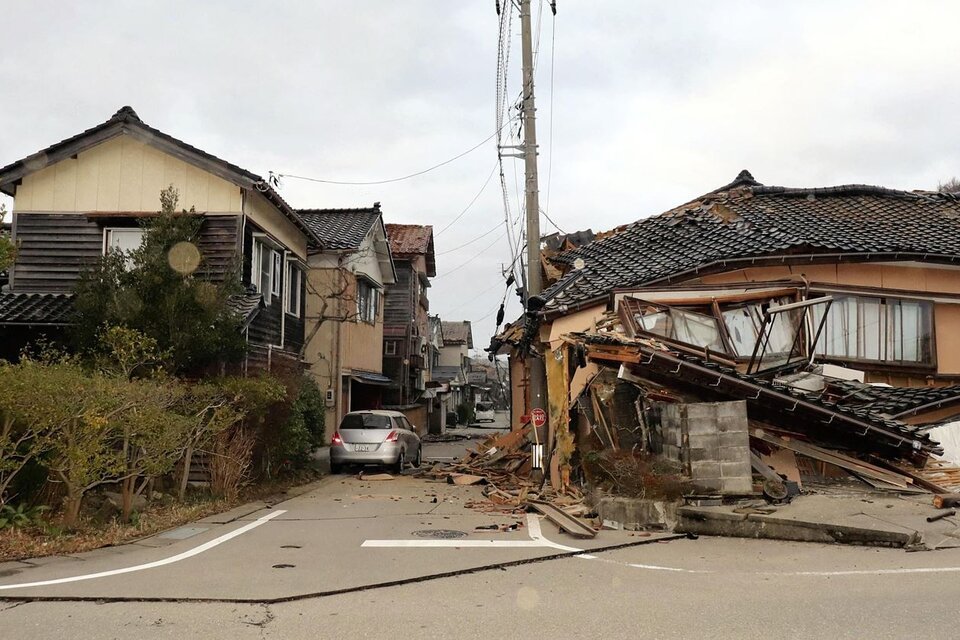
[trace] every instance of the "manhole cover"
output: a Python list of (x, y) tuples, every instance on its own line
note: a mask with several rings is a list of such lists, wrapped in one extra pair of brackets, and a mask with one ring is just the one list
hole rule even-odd
[(456, 530), (436, 529), (432, 529), (430, 530), (424, 530), (414, 531), (412, 535), (423, 538), (448, 539), (465, 538), (468, 534), (465, 532)]
[(288, 564), (277, 564), (272, 567), (273, 568), (277, 569), (294, 568), (295, 566), (296, 565)]

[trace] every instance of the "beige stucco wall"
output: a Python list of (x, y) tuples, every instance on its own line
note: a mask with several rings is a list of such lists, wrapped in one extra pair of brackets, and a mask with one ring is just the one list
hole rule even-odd
[(180, 191), (179, 206), (188, 210), (193, 206), (198, 212), (215, 213), (239, 213), (241, 209), (241, 191), (240, 187), (126, 135), (120, 135), (78, 154), (77, 158), (68, 158), (24, 177), (23, 182), (17, 187), (14, 211), (59, 212), (154, 212), (160, 209), (160, 191), (171, 184)]
[[(342, 405), (343, 399), (340, 392), (342, 375), (354, 371), (382, 373), (383, 325), (383, 299), (381, 298), (376, 322), (372, 324), (353, 319), (356, 312), (355, 292), (357, 278), (354, 272), (363, 273), (376, 281), (380, 281), (380, 271), (376, 259), (369, 260), (369, 252), (361, 250), (357, 255), (343, 257), (344, 269), (336, 268), (338, 258), (329, 254), (312, 255), (308, 261), (305, 335), (308, 339), (322, 314), (327, 317), (307, 344), (304, 355), (309, 371), (323, 390), (333, 388), (337, 399), (334, 407), (327, 407), (327, 425), (335, 425), (346, 410)], [(326, 308), (323, 307), (324, 297), (342, 290), (346, 299), (328, 298)], [(348, 318), (342, 322), (336, 318)]]
[(439, 362), (440, 366), (462, 366), (463, 358), (469, 355), (469, 351), (467, 345), (446, 345), (440, 349), (439, 358)]
[(243, 200), (243, 212), (263, 230), (289, 248), (301, 259), (306, 259), (307, 243), (305, 235), (282, 213), (261, 195), (255, 191), (247, 191)]

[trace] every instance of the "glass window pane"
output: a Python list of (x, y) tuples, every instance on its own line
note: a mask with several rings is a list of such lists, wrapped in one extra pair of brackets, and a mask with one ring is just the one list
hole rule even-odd
[(716, 320), (711, 317), (678, 309), (674, 309), (670, 312), (673, 319), (674, 338), (682, 342), (720, 352), (724, 350)]
[(649, 332), (666, 337), (672, 337), (670, 315), (666, 312), (655, 312), (641, 316), (635, 314), (635, 320), (640, 327)]
[(723, 311), (722, 315), (732, 342), (736, 355), (740, 357), (750, 357), (755, 347), (759, 325), (758, 310), (756, 305), (747, 306)]

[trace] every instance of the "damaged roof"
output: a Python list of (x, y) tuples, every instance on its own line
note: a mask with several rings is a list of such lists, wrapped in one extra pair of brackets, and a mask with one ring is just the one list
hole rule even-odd
[(371, 229), (381, 218), (380, 202), (376, 202), (372, 207), (360, 208), (316, 209), (298, 209), (297, 214), (303, 221), (306, 226), (310, 228), (323, 243), (324, 248), (334, 250), (357, 250)]
[(670, 211), (626, 225), (586, 245), (555, 256), (552, 261), (568, 268), (582, 258), (582, 269), (572, 269), (543, 294), (549, 308), (604, 299), (612, 289), (691, 279), (701, 274), (733, 267), (738, 262), (751, 265), (758, 258), (796, 254), (805, 255), (857, 254), (861, 259), (912, 259), (934, 262), (960, 262), (960, 200), (948, 193), (920, 191), (907, 192), (866, 185), (849, 185), (821, 188), (791, 188), (761, 185), (748, 171), (741, 172), (733, 182)]
[(920, 410), (935, 409), (958, 403), (960, 403), (960, 385), (953, 385), (938, 387), (896, 387), (869, 385), (854, 381), (833, 382), (833, 387), (847, 394), (842, 401), (845, 404), (857, 404), (868, 408), (874, 413), (896, 418), (920, 412)]
[[(752, 409), (779, 416), (793, 425), (806, 424), (805, 429), (817, 432), (820, 437), (835, 444), (869, 441), (875, 446), (907, 456), (914, 452), (941, 454), (943, 450), (921, 426), (911, 425), (877, 412), (873, 406), (835, 402), (822, 393), (810, 392), (778, 384), (773, 381), (742, 373), (733, 368), (690, 354), (674, 351), (656, 340), (630, 338), (614, 333), (575, 333), (569, 335), (591, 348), (589, 358), (601, 361), (609, 357), (615, 363), (628, 362), (646, 375), (678, 385), (697, 388), (708, 397), (720, 397), (745, 400)], [(624, 361), (624, 352), (635, 354)]]
[(432, 226), (428, 225), (396, 224), (386, 224), (386, 230), (394, 257), (403, 259), (422, 254), (425, 258), (428, 276), (432, 277), (436, 276), (436, 268), (434, 242)]

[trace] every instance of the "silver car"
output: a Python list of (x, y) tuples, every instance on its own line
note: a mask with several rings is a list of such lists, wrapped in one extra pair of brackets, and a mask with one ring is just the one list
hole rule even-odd
[(350, 412), (344, 416), (332, 439), (330, 452), (332, 473), (339, 473), (344, 465), (350, 464), (377, 465), (391, 465), (396, 472), (401, 472), (407, 462), (412, 462), (415, 467), (419, 467), (422, 459), (422, 445), (414, 427), (402, 413), (396, 411), (374, 410)]

